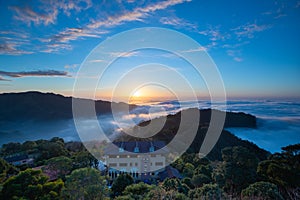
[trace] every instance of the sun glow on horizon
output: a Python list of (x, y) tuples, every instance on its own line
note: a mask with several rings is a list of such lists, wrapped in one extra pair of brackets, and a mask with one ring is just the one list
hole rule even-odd
[(134, 92), (132, 96), (133, 97), (138, 98), (142, 96), (142, 94), (140, 90), (138, 90)]
[(157, 85), (147, 85), (133, 91), (129, 97), (127, 102), (131, 104), (143, 104), (151, 102), (156, 102), (163, 101), (169, 99), (176, 99), (176, 97), (172, 92), (165, 88)]
[(149, 98), (147, 97), (148, 96), (144, 94), (146, 94), (144, 90), (143, 92), (142, 89), (138, 89), (134, 91), (133, 92), (129, 97), (128, 99), (128, 103), (135, 104), (139, 104), (145, 102), (145, 99)]

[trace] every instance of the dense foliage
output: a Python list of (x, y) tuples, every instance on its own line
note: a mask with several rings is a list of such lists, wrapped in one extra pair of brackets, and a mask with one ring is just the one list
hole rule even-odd
[(42, 174), (41, 170), (26, 169), (25, 171), (21, 171), (18, 175), (10, 177), (3, 185), (1, 193), (1, 199), (21, 199), (32, 200), (41, 199), (46, 200), (55, 199), (59, 199), (60, 192), (63, 187), (64, 183), (59, 179), (53, 182), (48, 182), (48, 177)]
[(248, 186), (247, 188), (242, 191), (242, 195), (243, 199), (256, 199), (275, 200), (279, 200), (283, 199), (278, 190), (277, 186), (274, 184), (267, 182), (263, 182), (257, 182)]
[[(262, 152), (243, 146), (231, 146), (223, 148), (221, 152), (221, 160), (217, 159), (213, 160), (209, 157), (201, 158), (194, 152), (185, 153), (171, 165), (182, 174), (182, 179), (176, 178), (167, 178), (161, 182), (158, 178), (152, 185), (135, 180), (129, 175), (125, 173), (118, 176), (109, 188), (110, 183), (105, 171), (99, 171), (99, 162), (85, 148), (81, 142), (65, 142), (60, 138), (53, 138), (49, 140), (28, 141), (23, 143), (11, 143), (3, 145), (0, 151), (1, 157), (27, 154), (34, 158), (35, 163), (15, 166), (0, 158), (0, 199), (108, 199), (132, 199), (137, 200), (176, 199), (180, 200), (191, 199), (228, 199), (232, 198), (239, 199), (300, 199), (300, 144), (292, 145), (282, 148), (282, 152), (270, 155), (267, 159), (263, 159)], [(101, 154), (101, 148), (104, 144), (89, 144), (95, 146), (93, 153)]]
[(62, 193), (62, 197), (65, 199), (75, 200), (79, 199), (92, 200), (100, 199), (104, 199), (107, 194), (108, 190), (107, 189), (105, 177), (101, 176), (100, 172), (97, 170), (93, 168), (80, 168), (82, 169), (77, 169), (75, 170), (66, 178), (65, 187)]
[(4, 159), (0, 158), (0, 183), (4, 182), (7, 178), (13, 175), (17, 174), (17, 173), (19, 170), (17, 168), (10, 164), (5, 161)]
[(134, 180), (130, 175), (126, 174), (121, 174), (121, 175), (117, 177), (113, 183), (111, 188), (112, 194), (113, 197), (118, 196), (123, 194), (123, 192), (127, 186), (128, 186), (134, 183)]

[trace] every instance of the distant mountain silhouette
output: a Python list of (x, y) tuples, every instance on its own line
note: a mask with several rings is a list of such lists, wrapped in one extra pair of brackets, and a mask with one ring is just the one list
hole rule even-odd
[[(14, 93), (8, 93), (0, 94), (0, 121), (30, 120), (47, 120), (68, 119), (73, 117), (72, 112), (72, 97), (66, 97), (58, 94), (50, 93), (44, 93), (33, 91), (28, 92)], [(98, 100), (94, 101), (95, 105), (95, 109), (97, 114), (107, 114), (111, 112), (111, 102)], [(112, 103), (118, 106), (125, 106), (125, 103)], [(87, 101), (92, 101), (94, 100), (82, 99), (76, 99), (83, 102)], [(134, 105), (130, 105), (130, 109), (137, 107)]]
[[(194, 153), (198, 153), (206, 135), (209, 125), (211, 114), (212, 112), (225, 114), (223, 111), (207, 109), (203, 110), (199, 110), (194, 108), (184, 110), (173, 115), (169, 115), (165, 117), (166, 122), (161, 130), (156, 134), (150, 137), (146, 138), (133, 137), (133, 136), (123, 133), (115, 139), (115, 142), (126, 141), (163, 141), (168, 144), (175, 136), (179, 128), (181, 117), (182, 112), (186, 112), (184, 113), (187, 114), (194, 112), (197, 110), (200, 112), (200, 119), (198, 128), (197, 133), (194, 139), (187, 152)], [(221, 160), (221, 150), (226, 147), (233, 146), (243, 146), (256, 153), (257, 157), (261, 160), (265, 160), (270, 153), (260, 148), (253, 143), (241, 139), (232, 134), (228, 131), (224, 130), (223, 129), (218, 141), (212, 150), (208, 155), (208, 158), (215, 160)], [(243, 113), (226, 112), (226, 117), (225, 121), (224, 128), (237, 127), (256, 128), (256, 117), (252, 115)], [(156, 119), (153, 119), (154, 122), (146, 121), (141, 123), (132, 129), (138, 129), (138, 127), (146, 127), (150, 123), (155, 123), (155, 120), (160, 120), (160, 118)], [(189, 125), (188, 123), (186, 127), (188, 134)], [(194, 123), (193, 119), (189, 119), (190, 123)]]

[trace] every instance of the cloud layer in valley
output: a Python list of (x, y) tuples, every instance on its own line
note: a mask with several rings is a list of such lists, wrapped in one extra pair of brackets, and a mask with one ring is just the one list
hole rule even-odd
[[(215, 109), (225, 110), (235, 112), (243, 112), (255, 115), (258, 119), (258, 129), (234, 128), (227, 129), (239, 137), (253, 142), (260, 147), (273, 152), (279, 152), (281, 147), (291, 144), (297, 143), (300, 139), (300, 115), (300, 102), (296, 101), (279, 101), (275, 100), (271, 101), (257, 100), (238, 100), (234, 101), (228, 101), (227, 108), (222, 105), (215, 105)], [(128, 124), (138, 124), (139, 122), (155, 118), (163, 115), (174, 114), (182, 109), (193, 107), (198, 107), (202, 109), (211, 108), (211, 104), (207, 101), (191, 102), (182, 102), (181, 105), (176, 101), (168, 101), (154, 103), (138, 107), (130, 112), (128, 115), (123, 114), (115, 121), (111, 115), (98, 116), (98, 120), (107, 137), (112, 139), (121, 131), (119, 127), (128, 127)], [(68, 141), (73, 140), (80, 140), (74, 125), (74, 121), (70, 119), (37, 124), (31, 121), (24, 122), (20, 126), (19, 122), (1, 124), (2, 130), (1, 129), (0, 142), (1, 144), (9, 142), (21, 142), (29, 140), (44, 138), (48, 139), (56, 136), (61, 137)], [(86, 126), (81, 128), (87, 129), (90, 134), (86, 138), (92, 139), (96, 138), (100, 135), (95, 132), (96, 128), (89, 125), (93, 122), (87, 119), (85, 122)]]

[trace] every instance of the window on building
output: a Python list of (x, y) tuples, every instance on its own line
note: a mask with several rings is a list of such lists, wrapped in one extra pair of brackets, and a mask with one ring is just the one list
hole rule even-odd
[(117, 167), (117, 164), (115, 163), (111, 163), (110, 162), (109, 167)]
[(122, 167), (126, 167), (127, 165), (127, 163), (119, 163), (119, 166)]
[(163, 162), (155, 162), (155, 166), (163, 166)]

